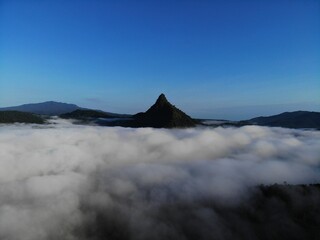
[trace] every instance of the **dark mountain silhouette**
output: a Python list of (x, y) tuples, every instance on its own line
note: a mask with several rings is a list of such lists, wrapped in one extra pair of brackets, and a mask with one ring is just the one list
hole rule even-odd
[(98, 110), (86, 109), (78, 109), (76, 110), (68, 113), (62, 114), (60, 116), (61, 118), (70, 119), (81, 119), (100, 118), (125, 118), (131, 115), (119, 114), (106, 112)]
[[(42, 118), (33, 114), (54, 116), (52, 115), (58, 115), (63, 118), (77, 119), (84, 123), (93, 123), (100, 125), (113, 126), (136, 127), (172, 128), (180, 128), (193, 127), (197, 124), (201, 124), (204, 120), (199, 120), (193, 119), (170, 103), (166, 98), (164, 94), (161, 94), (156, 101), (146, 112), (142, 112), (134, 115), (112, 113), (96, 110), (82, 108), (77, 105), (51, 101), (41, 103), (27, 104), (11, 107), (0, 108), (2, 122), (14, 122), (39, 123), (43, 122)], [(293, 112), (285, 112), (277, 115), (253, 118), (249, 120), (236, 122), (232, 121), (226, 121), (219, 123), (214, 123), (213, 126), (232, 126), (255, 125), (280, 127), (293, 128), (311, 128), (320, 129), (320, 112), (298, 111)], [(21, 112), (32, 113), (31, 115), (22, 115)]]
[(166, 98), (164, 94), (161, 94), (156, 101), (154, 105), (153, 105), (145, 112), (138, 113), (132, 116), (128, 119), (121, 119), (113, 121), (98, 122), (99, 125), (112, 126), (135, 127), (143, 127), (166, 128), (181, 128), (194, 127), (198, 122), (177, 108), (169, 102)]
[(320, 112), (298, 111), (294, 111), (296, 112), (286, 112), (276, 115), (265, 117), (259, 117), (248, 120), (249, 123), (254, 124), (265, 126), (285, 127), (288, 128), (315, 128), (320, 129)]
[(44, 121), (41, 117), (31, 113), (15, 111), (0, 111), (0, 123), (32, 123), (43, 124), (44, 122)]
[(8, 111), (6, 110), (15, 111), (26, 112), (43, 115), (58, 115), (74, 111), (81, 108), (77, 106), (78, 105), (51, 101), (46, 101), (48, 102), (37, 103), (27, 104), (16, 106), (10, 107), (0, 108), (0, 111)]
[(164, 94), (161, 94), (158, 98), (154, 105), (153, 105), (144, 113), (139, 113), (133, 116), (138, 126), (144, 127), (167, 128), (177, 128), (194, 127), (196, 123), (193, 119), (182, 111), (177, 108), (169, 102), (166, 98)]

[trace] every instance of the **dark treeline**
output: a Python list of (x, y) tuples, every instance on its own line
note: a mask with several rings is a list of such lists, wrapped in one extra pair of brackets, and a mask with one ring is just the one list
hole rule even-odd
[(194, 201), (169, 201), (161, 204), (148, 201), (148, 190), (145, 191), (145, 199), (138, 203), (129, 199), (117, 199), (118, 205), (112, 208), (91, 206), (85, 202), (83, 206), (83, 212), (86, 216), (83, 225), (76, 229), (74, 233), (79, 239), (90, 239), (94, 240), (107, 239), (121, 240), (134, 239), (152, 239), (156, 240), (165, 239), (175, 239), (184, 240), (203, 239), (232, 240), (236, 239), (251, 240), (257, 239), (262, 240), (283, 240), (287, 239), (294, 240), (306, 239), (311, 240), (319, 239), (320, 229), (320, 184), (312, 185), (283, 185), (261, 186), (252, 189), (247, 198), (236, 203), (225, 203), (211, 199), (202, 199)]

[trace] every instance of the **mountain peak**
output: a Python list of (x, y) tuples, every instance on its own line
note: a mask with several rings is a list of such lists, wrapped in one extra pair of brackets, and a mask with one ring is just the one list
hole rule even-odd
[(179, 128), (187, 127), (191, 127), (195, 126), (194, 120), (189, 116), (177, 108), (168, 101), (162, 92), (158, 98), (154, 105), (153, 105), (144, 113), (140, 113), (136, 115), (136, 120), (139, 126), (150, 127), (161, 127), (168, 128), (181, 127)]
[(166, 97), (163, 93), (161, 93), (158, 98), (155, 104), (156, 105), (161, 105), (161, 106), (165, 104), (168, 104), (169, 103)]

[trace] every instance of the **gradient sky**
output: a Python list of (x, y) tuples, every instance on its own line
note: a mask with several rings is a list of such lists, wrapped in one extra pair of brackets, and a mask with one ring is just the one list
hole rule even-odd
[(212, 118), (240, 119), (302, 109), (320, 111), (320, 0), (279, 0), (207, 1), (203, 0), (157, 1), (42, 0), (0, 0), (0, 107), (52, 100), (77, 104), (83, 107), (96, 108), (112, 112), (134, 113), (146, 110), (162, 91), (172, 103), (193, 117)]

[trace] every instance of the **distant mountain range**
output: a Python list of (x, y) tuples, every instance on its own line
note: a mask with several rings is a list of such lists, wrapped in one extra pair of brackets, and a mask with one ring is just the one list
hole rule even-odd
[(103, 117), (109, 118), (114, 117), (127, 117), (131, 115), (106, 112), (98, 110), (94, 110), (80, 107), (74, 104), (63, 103), (59, 102), (51, 101), (39, 103), (26, 104), (10, 107), (0, 108), (0, 111), (15, 111), (31, 113), (41, 115), (56, 116), (60, 116), (64, 118), (75, 118), (75, 119), (79, 118), (94, 117), (94, 118)]
[(38, 103), (26, 104), (10, 107), (0, 108), (0, 111), (14, 111), (27, 112), (42, 115), (52, 115), (50, 116), (58, 115), (71, 112), (81, 108), (80, 107), (74, 104), (61, 103), (61, 102), (48, 101), (46, 102)]
[(315, 112), (301, 111), (287, 112), (276, 115), (264, 117), (258, 117), (243, 121), (237, 121), (217, 120), (213, 121), (205, 120), (197, 120), (192, 118), (169, 102), (164, 94), (161, 94), (153, 105), (145, 112), (138, 113), (134, 115), (113, 113), (90, 109), (82, 108), (74, 104), (70, 104), (50, 101), (41, 103), (27, 104), (12, 107), (0, 108), (0, 123), (24, 122), (29, 123), (40, 123), (44, 122), (38, 115), (47, 115), (52, 116), (57, 115), (62, 118), (78, 120), (82, 124), (96, 124), (106, 126), (143, 127), (166, 128), (180, 128), (193, 127), (197, 125), (214, 126), (235, 126), (254, 125), (291, 128), (309, 128), (320, 129), (320, 112)]
[(286, 112), (276, 115), (265, 117), (259, 117), (248, 120), (249, 123), (257, 125), (268, 126), (278, 127), (293, 128), (316, 128), (320, 129), (320, 112), (298, 111), (294, 111), (296, 112)]

